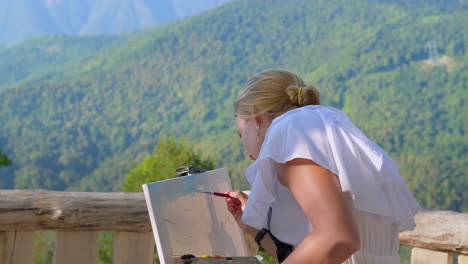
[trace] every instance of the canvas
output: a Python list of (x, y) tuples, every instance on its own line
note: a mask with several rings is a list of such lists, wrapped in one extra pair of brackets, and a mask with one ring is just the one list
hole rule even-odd
[(143, 188), (159, 257), (162, 264), (173, 264), (173, 256), (179, 256), (187, 254), (192, 254), (196, 256), (210, 255), (231, 256), (248, 256), (248, 252), (242, 231), (226, 208), (226, 198), (202, 193), (194, 192), (198, 190), (224, 192), (231, 189), (231, 184), (227, 169), (224, 168), (152, 183), (144, 184)]

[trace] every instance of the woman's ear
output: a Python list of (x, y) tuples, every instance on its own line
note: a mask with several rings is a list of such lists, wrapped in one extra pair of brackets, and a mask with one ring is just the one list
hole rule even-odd
[(257, 127), (262, 127), (260, 126), (264, 125), (268, 123), (268, 117), (264, 114), (260, 115), (255, 115), (254, 120)]
[(258, 114), (260, 115), (255, 115), (254, 120), (256, 125), (258, 125), (261, 129), (261, 127), (265, 127), (268, 128), (273, 119), (270, 115), (266, 114)]

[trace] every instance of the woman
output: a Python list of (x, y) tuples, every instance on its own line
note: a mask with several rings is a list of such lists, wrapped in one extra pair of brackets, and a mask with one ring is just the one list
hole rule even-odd
[(278, 70), (267, 70), (256, 75), (249, 80), (235, 103), (238, 133), (248, 154), (254, 162), (246, 171), (246, 177), (252, 186), (250, 197), (239, 191), (228, 192), (233, 198), (227, 200), (228, 209), (242, 229), (252, 235), (258, 243), (281, 263), (348, 263), (395, 264), (400, 262), (398, 253), (399, 245), (398, 232), (415, 228), (413, 217), (420, 207), (406, 187), (398, 171), (398, 165), (381, 149), (364, 135), (348, 118), (345, 114), (337, 109), (320, 105), (319, 93), (313, 86), (306, 86), (301, 78), (290, 72)]

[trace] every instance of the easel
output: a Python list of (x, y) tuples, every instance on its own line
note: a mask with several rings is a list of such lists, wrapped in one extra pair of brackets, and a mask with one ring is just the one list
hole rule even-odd
[[(198, 189), (223, 192), (232, 189), (227, 169), (224, 168), (195, 174), (189, 174), (185, 176), (142, 185), (144, 191), (159, 257), (162, 264), (184, 263), (177, 261), (181, 255), (192, 254), (196, 256), (196, 263), (246, 263), (253, 264), (256, 258), (245, 258), (256, 255), (257, 248), (251, 237), (245, 237), (242, 231), (227, 210), (225, 198), (193, 192)], [(218, 255), (224, 257), (217, 259), (211, 258), (201, 259), (202, 255)], [(230, 261), (225, 257), (233, 257)]]

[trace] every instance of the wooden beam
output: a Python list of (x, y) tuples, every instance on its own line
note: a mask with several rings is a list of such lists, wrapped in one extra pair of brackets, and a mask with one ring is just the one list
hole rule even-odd
[(110, 193), (76, 192), (40, 191), (18, 190), (0, 190), (0, 231), (23, 230), (65, 230), (69, 231), (90, 230), (106, 230), (140, 232), (147, 232), (151, 231), (151, 226), (143, 193)]
[(417, 226), (414, 231), (408, 231), (400, 233), (400, 243), (408, 246), (429, 249), (439, 251), (447, 251), (468, 252), (468, 214), (459, 213), (450, 211), (422, 211), (416, 215), (415, 219)]

